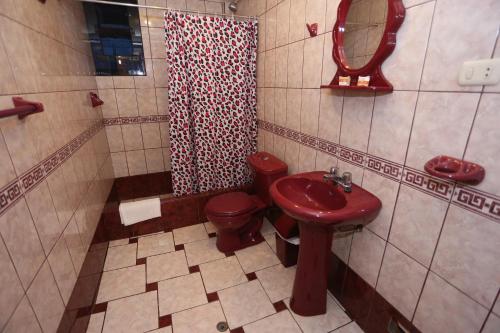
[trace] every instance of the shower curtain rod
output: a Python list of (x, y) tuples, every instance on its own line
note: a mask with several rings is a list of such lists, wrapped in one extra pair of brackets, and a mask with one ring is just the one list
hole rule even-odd
[(224, 16), (237, 18), (252, 19), (259, 19), (255, 16), (245, 16), (229, 14), (217, 13), (212, 13), (193, 10), (173, 9), (173, 8), (154, 6), (125, 3), (121, 3), (112, 1), (98, 0), (75, 0), (77, 1), (91, 3), (104, 4), (122, 6), (128, 7), (143, 8), (171, 11), (202, 14), (209, 15), (220, 16)]

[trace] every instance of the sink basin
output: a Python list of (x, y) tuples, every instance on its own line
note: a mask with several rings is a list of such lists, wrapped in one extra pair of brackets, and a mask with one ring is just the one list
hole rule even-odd
[(347, 202), (344, 196), (331, 186), (325, 182), (301, 177), (288, 177), (276, 184), (277, 197), (281, 196), (288, 201), (295, 207), (303, 207), (303, 208), (311, 211), (316, 219), (318, 215), (314, 212), (320, 212), (338, 210), (344, 208)]
[(310, 172), (290, 176), (282, 178), (273, 183), (271, 187), (270, 192), (275, 203), (279, 206), (289, 215), (298, 220), (306, 222), (314, 222), (329, 225), (345, 224), (357, 219), (356, 224), (366, 224), (373, 219), (381, 208), (381, 203), (379, 199), (369, 192), (354, 184), (352, 186), (352, 192), (346, 194), (342, 188), (334, 185), (331, 181), (327, 182), (322, 179), (326, 172)]
[(298, 220), (300, 233), (300, 241), (298, 261), (290, 307), (296, 313), (303, 316), (312, 316), (326, 313), (327, 279), (329, 256), (332, 240), (336, 231), (341, 231), (350, 225), (358, 226), (365, 225), (373, 220), (381, 209), (381, 202), (376, 196), (352, 183), (352, 191), (348, 194), (340, 187), (329, 181), (323, 181), (324, 172), (314, 171), (280, 178), (271, 185), (270, 192), (275, 203), (288, 215)]

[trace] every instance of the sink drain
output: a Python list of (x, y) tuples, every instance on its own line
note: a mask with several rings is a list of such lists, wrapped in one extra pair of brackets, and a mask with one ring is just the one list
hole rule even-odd
[(216, 327), (219, 332), (224, 332), (228, 330), (228, 328), (229, 328), (227, 323), (225, 322), (221, 322), (217, 323)]

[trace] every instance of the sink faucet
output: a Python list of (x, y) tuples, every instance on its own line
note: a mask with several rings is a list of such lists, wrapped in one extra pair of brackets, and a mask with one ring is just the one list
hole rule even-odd
[(352, 189), (352, 174), (349, 172), (345, 172), (341, 175), (343, 176), (338, 176), (338, 170), (340, 170), (336, 167), (331, 167), (330, 172), (330, 173), (324, 175), (323, 177), (325, 181), (331, 180), (335, 185), (337, 185), (341, 186), (346, 193), (350, 193)]

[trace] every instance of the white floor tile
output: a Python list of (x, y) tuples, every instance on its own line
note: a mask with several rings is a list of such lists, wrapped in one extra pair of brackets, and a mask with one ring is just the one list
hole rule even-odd
[(275, 233), (276, 231), (274, 227), (269, 221), (266, 217), (265, 219), (264, 217), (263, 224), (260, 231), (262, 235), (266, 235), (268, 234)]
[(212, 222), (208, 221), (209, 222), (205, 222), (204, 225), (206, 229), (207, 233), (211, 234), (212, 233), (216, 233), (217, 231), (216, 227), (214, 225)]
[(209, 293), (231, 287), (248, 281), (236, 257), (234, 255), (226, 258), (199, 265), (207, 293)]
[[(328, 294), (327, 296), (327, 313), (322, 315), (305, 317), (296, 314), (291, 310), (292, 315), (304, 333), (320, 333), (329, 332), (336, 329), (350, 322), (351, 320), (347, 315), (336, 303)], [(289, 298), (285, 302), (289, 309)]]
[(266, 294), (262, 288), (258, 280), (254, 280), (247, 283), (235, 286), (218, 292), (218, 296), (228, 321), (229, 327), (233, 329), (263, 318), (276, 312), (275, 311), (274, 307)]
[(172, 326), (166, 326), (168, 327), (163, 327), (156, 330), (149, 331), (146, 333), (172, 333)]
[(274, 252), (276, 253), (276, 242), (275, 233), (270, 233), (265, 235), (264, 236), (264, 237), (266, 241), (273, 251)]
[(105, 316), (105, 312), (101, 312), (99, 313), (91, 314), (86, 332), (89, 333), (101, 333), (102, 331)]
[(248, 247), (244, 249), (236, 251), (235, 253), (245, 273), (249, 273), (269, 267), (278, 264), (279, 260), (275, 254), (266, 242), (263, 242), (256, 245)]
[(356, 322), (353, 321), (353, 322), (341, 327), (331, 333), (364, 333), (364, 332), (359, 326)]
[(273, 303), (291, 297), (295, 275), (296, 270), (295, 266), (286, 268), (280, 264), (255, 272), (264, 289)]
[[(208, 233), (216, 231), (210, 222), (178, 229), (171, 232), (139, 237), (138, 243), (128, 244), (128, 238), (110, 242), (104, 262), (104, 269), (96, 303), (109, 302), (107, 312), (92, 314), (87, 332), (145, 332), (152, 333), (217, 332), (216, 326), (218, 322), (227, 321), (231, 329), (243, 327), (246, 333), (286, 332), (291, 333), (337, 332), (342, 333), (363, 333), (358, 325), (349, 318), (332, 296), (328, 295), (327, 314), (313, 317), (302, 317), (287, 309), (276, 314), (273, 303), (283, 299), (288, 307), (295, 275), (295, 267), (286, 268), (281, 265), (275, 254), (275, 240), (274, 229), (267, 220), (261, 232), (267, 241), (236, 252), (236, 256), (227, 257), (216, 249), (216, 238), (208, 238)], [(173, 326), (158, 329), (158, 316), (172, 314)], [(158, 282), (158, 291), (145, 292), (146, 283)], [(219, 301), (208, 303), (206, 293), (218, 292)], [(255, 272), (258, 279), (248, 282), (245, 273)], [(190, 274), (188, 266), (200, 265), (200, 272)], [(136, 265), (136, 258), (147, 258), (147, 265)], [(176, 244), (185, 244), (183, 251), (175, 251), (174, 240)]]
[(144, 237), (138, 237), (138, 253), (137, 257), (142, 258), (159, 254), (175, 251), (173, 236), (174, 235), (170, 232), (166, 233), (162, 233)]
[(297, 324), (291, 315), (289, 311), (285, 310), (265, 318), (252, 323), (248, 324), (243, 327), (245, 333), (273, 333), (277, 332), (296, 333), (301, 333), (301, 331)]
[(129, 238), (124, 238), (122, 239), (121, 239), (110, 241), (108, 247), (112, 247), (116, 246), (125, 245), (129, 244)]
[(196, 332), (211, 333), (218, 333), (216, 326), (218, 322), (227, 321), (222, 310), (220, 303), (216, 301), (184, 311), (172, 314), (173, 329), (175, 333), (192, 333)]
[(147, 257), (147, 282), (150, 283), (159, 281), (183, 275), (189, 274), (189, 270), (186, 259), (184, 251), (176, 251), (168, 253), (149, 257)]
[(208, 302), (200, 273), (198, 272), (192, 274), (158, 282), (158, 288), (159, 302), (160, 316), (174, 313), (203, 304)]
[(158, 328), (158, 311), (157, 292), (155, 291), (132, 296), (109, 302), (107, 307), (104, 325), (103, 329), (103, 333), (126, 332), (144, 332)]
[(136, 265), (137, 244), (132, 244), (124, 245), (112, 247), (111, 246), (108, 250), (104, 267), (104, 271), (112, 270), (120, 268), (132, 266)]
[(190, 243), (184, 245), (184, 248), (189, 266), (197, 265), (219, 259), (226, 257), (224, 253), (219, 251), (216, 246), (216, 238), (208, 238), (210, 239), (202, 240)]
[(149, 331), (146, 333), (172, 333), (172, 326), (165, 326), (167, 327), (160, 328), (155, 330)]
[(173, 230), (174, 240), (176, 245), (181, 244), (189, 243), (195, 241), (209, 238), (205, 228), (203, 224), (197, 224), (195, 225), (189, 226), (181, 228), (175, 229)]
[(139, 265), (120, 269), (104, 272), (102, 276), (96, 303), (100, 303), (119, 298), (145, 292), (146, 280), (145, 265)]

